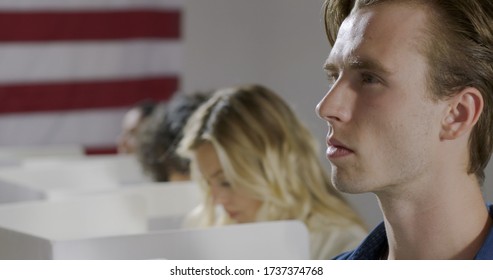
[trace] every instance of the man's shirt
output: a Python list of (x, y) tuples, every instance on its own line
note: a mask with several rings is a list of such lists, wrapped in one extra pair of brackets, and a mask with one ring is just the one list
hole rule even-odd
[[(381, 258), (387, 250), (388, 244), (384, 223), (382, 222), (370, 233), (360, 245), (359, 247), (352, 251), (346, 252), (339, 255), (334, 259), (338, 260), (377, 260)], [(493, 225), (490, 229), (486, 239), (474, 259), (477, 260), (493, 260)], [(493, 219), (493, 204), (488, 206), (490, 215)]]

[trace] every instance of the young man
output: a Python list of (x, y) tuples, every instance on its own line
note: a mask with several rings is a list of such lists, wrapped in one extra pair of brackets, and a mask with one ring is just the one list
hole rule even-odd
[(493, 146), (493, 2), (481, 0), (460, 0), (450, 1), (428, 0), (326, 0), (325, 17), (327, 32), (332, 48), (324, 67), (331, 83), (330, 89), (317, 106), (318, 115), (328, 123), (327, 155), (332, 167), (332, 181), (339, 190), (350, 193), (372, 192), (377, 195), (385, 221), (375, 229), (360, 246), (353, 251), (340, 255), (338, 259), (493, 259), (493, 206), (487, 207), (483, 199), (480, 187), (484, 179), (484, 169), (489, 160)]

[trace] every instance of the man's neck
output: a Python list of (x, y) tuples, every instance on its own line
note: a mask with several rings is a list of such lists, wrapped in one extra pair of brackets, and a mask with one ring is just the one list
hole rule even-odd
[[(442, 180), (431, 180), (426, 184), (421, 182), (419, 186), (395, 186), (405, 191), (394, 190), (377, 193), (384, 217), (389, 247), (387, 258), (392, 259), (473, 259), (483, 242), (491, 226), (492, 222), (487, 211), (478, 183), (473, 176), (455, 177)], [(435, 178), (445, 178), (436, 175)]]

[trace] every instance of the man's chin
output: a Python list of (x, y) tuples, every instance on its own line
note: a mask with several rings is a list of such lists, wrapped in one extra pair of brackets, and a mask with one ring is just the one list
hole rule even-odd
[(342, 178), (334, 177), (333, 175), (332, 179), (332, 183), (335, 188), (339, 191), (344, 193), (353, 194), (357, 194), (364, 193), (368, 192), (368, 190), (353, 180), (343, 180)]

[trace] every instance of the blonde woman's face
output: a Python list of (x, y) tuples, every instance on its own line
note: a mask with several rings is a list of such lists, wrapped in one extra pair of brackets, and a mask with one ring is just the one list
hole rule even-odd
[(197, 162), (199, 170), (208, 183), (214, 202), (221, 205), (231, 218), (232, 219), (239, 223), (246, 223), (255, 221), (256, 214), (261, 205), (261, 201), (250, 196), (238, 186), (234, 188), (225, 176), (215, 148), (212, 144), (207, 142), (200, 145), (195, 151), (195, 158)]

